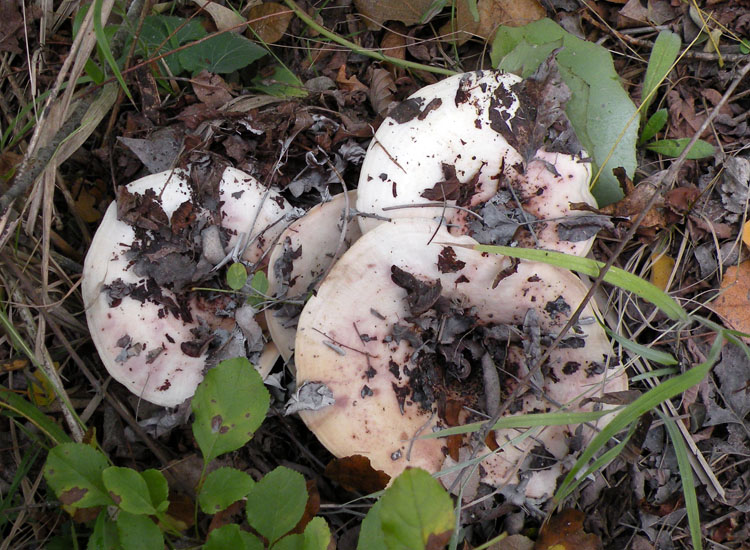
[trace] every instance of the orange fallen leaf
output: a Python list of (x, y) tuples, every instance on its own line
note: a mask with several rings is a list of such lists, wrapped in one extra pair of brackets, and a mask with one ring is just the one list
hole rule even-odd
[(722, 318), (728, 328), (743, 332), (750, 333), (750, 261), (746, 261), (736, 266), (732, 266), (726, 269), (720, 285), (721, 291), (718, 298), (713, 303), (714, 309)]
[(543, 525), (538, 538), (534, 546), (534, 550), (602, 550), (603, 546), (600, 538), (594, 534), (585, 533), (583, 529), (584, 513), (573, 509), (568, 509), (560, 512)]
[(354, 0), (355, 7), (364, 20), (368, 28), (372, 29), (376, 29), (386, 21), (398, 21), (408, 25), (416, 24), (428, 21), (429, 12), (434, 0)]
[(268, 44), (274, 43), (280, 40), (284, 35), (292, 18), (292, 12), (287, 7), (275, 2), (268, 2), (253, 6), (248, 13), (249, 28), (247, 32), (248, 37), (253, 38), (257, 38)]
[(658, 256), (652, 256), (652, 263), (650, 275), (650, 282), (663, 291), (667, 290), (669, 281), (675, 265), (675, 260), (671, 257), (665, 254)]
[(742, 240), (749, 248), (750, 246), (750, 220), (743, 225), (742, 236)]
[(459, 45), (465, 42), (473, 36), (478, 36), (486, 40), (491, 40), (499, 26), (519, 27), (546, 17), (546, 10), (539, 4), (538, 0), (477, 0), (479, 19), (475, 20), (469, 8), (469, 2), (457, 2), (455, 20), (447, 23), (440, 29), (441, 35), (446, 36), (451, 40), (455, 40)]

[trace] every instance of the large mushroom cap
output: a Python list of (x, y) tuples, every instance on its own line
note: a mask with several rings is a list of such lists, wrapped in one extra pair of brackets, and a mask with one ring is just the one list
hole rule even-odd
[[(140, 398), (162, 406), (175, 406), (192, 396), (207, 367), (208, 354), (197, 334), (216, 318), (203, 309), (190, 291), (190, 276), (171, 271), (200, 272), (190, 254), (181, 253), (175, 236), (186, 230), (188, 247), (194, 238), (193, 227), (207, 225), (210, 215), (196, 200), (184, 172), (175, 170), (148, 176), (129, 184), (121, 195), (127, 206), (120, 205), (129, 221), (118, 220), (118, 204), (111, 203), (94, 237), (84, 263), (82, 293), (92, 338), (104, 365), (112, 376)], [(223, 228), (233, 234), (239, 231), (262, 233), (269, 245), (283, 227), (266, 228), (289, 206), (275, 194), (262, 208), (246, 203), (253, 194), (258, 201), (265, 191), (252, 177), (233, 169), (228, 169), (219, 187), (220, 198), (241, 202), (241, 208), (229, 202), (219, 205), (219, 217), (227, 221)], [(247, 254), (254, 260), (263, 252), (258, 239)], [(165, 286), (164, 280), (176, 281), (171, 287)], [(137, 267), (148, 264), (145, 272)]]
[(347, 221), (344, 228), (346, 207), (353, 208), (357, 191), (337, 194), (331, 201), (316, 205), (285, 229), (280, 236), (270, 255), (268, 273), (269, 285), (268, 294), (280, 301), (279, 307), (266, 308), (266, 322), (272, 338), (284, 360), (288, 361), (293, 355), (296, 330), (296, 317), (302, 308), (284, 302), (292, 299), (299, 302), (307, 298), (308, 293), (315, 289), (328, 268), (361, 234), (356, 221)]
[[(528, 372), (528, 363), (554, 338), (586, 295), (586, 287), (570, 272), (542, 264), (522, 262), (513, 268), (509, 259), (461, 247), (477, 243), (468, 236), (456, 236), (426, 220), (406, 219), (382, 224), (361, 237), (341, 258), (304, 309), (299, 321), (295, 354), (298, 387), (318, 382), (332, 393), (333, 405), (299, 414), (324, 445), (337, 457), (359, 454), (368, 457), (374, 467), (394, 476), (410, 465), (436, 472), (455, 450), (456, 440), (415, 438), (436, 428), (482, 418), (469, 410), (487, 410), (480, 358), (487, 354), (496, 365), (503, 399)], [(627, 388), (625, 374), (608, 369), (609, 343), (591, 305), (585, 306), (582, 320), (545, 363), (541, 390), (549, 399), (574, 408), (582, 397)], [(530, 449), (520, 446), (498, 451), (485, 476), (487, 482), (513, 481), (516, 462)], [(539, 412), (553, 408), (527, 390), (513, 412)], [(550, 432), (554, 437), (547, 450), (558, 459), (568, 452), (559, 432)], [(546, 445), (544, 430), (533, 441)], [(499, 433), (499, 444), (505, 443), (505, 433)]]
[[(592, 168), (580, 146), (567, 147), (565, 152), (550, 152), (562, 147), (549, 145), (538, 133), (546, 131), (544, 120), (551, 114), (557, 117), (555, 126), (568, 126), (561, 132), (572, 132), (558, 101), (546, 109), (518, 76), (497, 71), (479, 71), (453, 76), (421, 89), (392, 111), (379, 127), (370, 145), (360, 174), (357, 205), (359, 211), (392, 218), (412, 218), (445, 219), (455, 234), (471, 234), (485, 244), (498, 244), (498, 217), (507, 214), (511, 219), (500, 218), (513, 236), (517, 222), (524, 228), (523, 244), (585, 256), (594, 239), (587, 234), (568, 241), (557, 234), (558, 221), (582, 214), (570, 205), (576, 203), (597, 204), (588, 189)], [(490, 227), (483, 227), (474, 216), (452, 206), (471, 209), (487, 218)], [(362, 217), (359, 222), (364, 233), (380, 223), (377, 219)], [(413, 206), (445, 202), (449, 207), (445, 210), (440, 206)]]

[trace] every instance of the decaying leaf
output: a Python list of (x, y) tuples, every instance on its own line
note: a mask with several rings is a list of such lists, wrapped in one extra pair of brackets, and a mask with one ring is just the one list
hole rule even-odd
[(719, 297), (713, 303), (713, 308), (722, 318), (728, 328), (750, 333), (750, 302), (747, 298), (750, 294), (750, 261), (746, 261), (736, 266), (730, 266), (725, 272), (720, 286), (721, 290)]
[(433, 0), (354, 0), (355, 7), (359, 13), (364, 19), (365, 24), (372, 29), (378, 28), (386, 21), (399, 21), (407, 25), (417, 24), (421, 22), (426, 22), (431, 14), (428, 13), (431, 7), (434, 3)]
[(601, 540), (597, 535), (585, 533), (583, 529), (584, 513), (573, 509), (567, 509), (554, 516), (541, 528), (539, 536), (533, 550), (602, 550), (603, 546)]
[(534, 542), (526, 536), (520, 535), (512, 535), (505, 538), (490, 546), (488, 550), (533, 550), (534, 546)]
[(371, 104), (375, 112), (384, 117), (386, 116), (390, 108), (396, 103), (394, 94), (396, 87), (393, 77), (389, 71), (380, 68), (373, 71), (368, 95)]
[(663, 254), (657, 257), (652, 257), (653, 262), (651, 267), (650, 280), (652, 284), (653, 284), (662, 290), (667, 291), (669, 280), (675, 265), (675, 260), (671, 257), (665, 254)]
[(204, 70), (192, 79), (193, 89), (198, 99), (202, 102), (214, 108), (220, 108), (232, 99), (229, 87), (222, 77)]
[(286, 7), (278, 3), (272, 2), (255, 5), (249, 10), (248, 15), (249, 28), (246, 34), (251, 38), (256, 38), (268, 44), (274, 43), (278, 41), (283, 37), (292, 18), (292, 12)]
[(371, 465), (369, 458), (359, 455), (353, 455), (348, 457), (336, 458), (329, 462), (325, 469), (325, 475), (338, 483), (347, 490), (352, 491), (360, 491), (366, 494), (373, 493), (382, 490), (388, 485), (390, 478), (386, 473), (380, 470), (375, 470)]
[(459, 45), (465, 42), (473, 36), (478, 36), (486, 40), (492, 39), (498, 27), (502, 26), (519, 27), (546, 17), (546, 11), (537, 0), (477, 0), (477, 9), (479, 16), (478, 21), (474, 19), (469, 7), (469, 2), (464, 1), (456, 3), (456, 13), (455, 20), (445, 24), (440, 30), (441, 35), (446, 36), (451, 40), (455, 40)]
[(203, 8), (211, 17), (219, 31), (230, 30), (233, 32), (241, 33), (244, 29), (245, 19), (233, 10), (219, 4), (213, 1), (207, 0), (193, 0), (194, 3)]

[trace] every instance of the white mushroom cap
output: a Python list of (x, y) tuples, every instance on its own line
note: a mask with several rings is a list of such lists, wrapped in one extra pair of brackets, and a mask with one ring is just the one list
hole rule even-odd
[[(503, 189), (512, 188), (515, 195), (502, 200), (518, 206), (518, 200), (526, 212), (541, 219), (557, 219), (583, 214), (570, 208), (570, 201), (597, 206), (588, 188), (592, 170), (582, 150), (576, 155), (548, 152), (541, 148), (527, 159), (509, 143), (505, 136), (519, 129), (520, 102), (525, 99), (519, 87), (520, 77), (498, 71), (479, 71), (450, 77), (421, 89), (392, 111), (379, 127), (369, 147), (360, 175), (357, 206), (358, 211), (392, 218), (417, 217), (432, 219), (444, 217), (454, 234), (471, 233), (468, 222), (475, 218), (460, 210), (438, 206), (384, 210), (390, 207), (442, 202), (444, 193), (448, 204), (476, 210)], [(538, 247), (583, 255), (590, 249), (593, 238), (574, 242), (561, 240), (556, 233), (557, 222), (534, 223), (531, 227), (537, 234)], [(360, 226), (365, 233), (381, 222), (373, 218), (360, 218)]]
[[(189, 349), (189, 344), (197, 339), (193, 331), (200, 327), (200, 320), (209, 318), (211, 314), (201, 309), (194, 298), (188, 294), (177, 295), (171, 290), (158, 286), (153, 279), (136, 274), (130, 254), (137, 234), (133, 226), (118, 219), (117, 204), (111, 203), (93, 239), (84, 263), (82, 291), (91, 336), (104, 365), (113, 377), (141, 398), (161, 406), (175, 406), (192, 396), (203, 376), (208, 358), (205, 351)], [(178, 169), (144, 177), (128, 185), (127, 192), (144, 196), (149, 189), (154, 191), (156, 204), (163, 210), (169, 220), (183, 203), (190, 202), (198, 219), (207, 219), (207, 213), (196, 203), (185, 173)], [(232, 198), (232, 192), (247, 199), (253, 192), (257, 196), (257, 185), (241, 172), (231, 169), (229, 178), (226, 174), (219, 187), (222, 197)], [(234, 229), (251, 227), (252, 219), (242, 219), (241, 212), (253, 216), (256, 210), (246, 204), (239, 210), (228, 202), (220, 207)], [(288, 204), (270, 201), (269, 211), (274, 215), (289, 208)], [(259, 216), (257, 227), (262, 230), (267, 218)], [(275, 236), (270, 231), (269, 244)], [(272, 231), (280, 233), (281, 227)]]
[[(396, 477), (407, 466), (421, 467), (433, 472), (440, 470), (446, 458), (446, 440), (415, 438), (447, 424), (439, 411), (441, 399), (454, 399), (464, 390), (484, 392), (481, 372), (463, 383), (448, 383), (444, 394), (436, 388), (433, 402), (416, 395), (426, 371), (411, 359), (417, 351), (404, 335), (396, 342), (394, 327), (400, 325), (419, 334), (404, 288), (393, 281), (394, 265), (429, 285), (440, 280), (441, 295), (474, 317), (474, 328), (466, 330), (461, 339), (492, 326), (521, 325), (531, 309), (535, 312), (541, 335), (555, 336), (586, 295), (586, 286), (571, 272), (542, 264), (521, 261), (510, 275), (504, 272), (512, 263), (506, 258), (463, 248), (477, 243), (468, 236), (454, 236), (426, 220), (404, 219), (382, 224), (361, 237), (337, 263), (303, 310), (298, 327), (295, 355), (298, 388), (308, 383), (321, 383), (331, 391), (335, 404), (323, 408), (299, 412), (302, 418), (319, 439), (336, 457), (360, 454), (369, 458), (373, 467)], [(551, 374), (543, 380), (542, 390), (548, 397), (574, 409), (579, 398), (627, 388), (625, 373), (607, 370), (609, 343), (601, 326), (595, 322), (577, 324), (568, 339), (552, 353), (544, 368)], [(513, 475), (516, 460), (529, 449), (520, 445), (521, 452), (500, 450), (492, 462), (486, 461), (482, 480), (491, 483), (517, 480)], [(518, 342), (509, 341), (505, 363), (497, 366), (508, 384), (526, 375), (528, 367)], [(552, 455), (560, 457), (567, 453), (567, 444), (561, 437), (569, 431), (566, 427), (559, 430), (544, 430), (533, 444), (543, 441)], [(528, 394), (524, 395), (522, 413), (549, 411), (554, 407)], [(586, 305), (581, 318), (594, 322), (596, 312), (593, 305)], [(482, 406), (484, 395), (474, 395), (472, 407)], [(465, 409), (460, 415), (460, 421), (475, 420)], [(552, 434), (549, 445), (544, 434)], [(496, 436), (503, 442), (504, 431)], [(458, 397), (472, 400), (470, 394)]]
[[(284, 230), (270, 255), (268, 274), (269, 285), (268, 294), (276, 298), (305, 299), (310, 291), (320, 283), (320, 279), (334, 260), (362, 235), (358, 225), (354, 220), (348, 222), (342, 243), (343, 219), (348, 200), (349, 208), (353, 209), (356, 198), (356, 189), (347, 193), (340, 193), (327, 202), (316, 205)], [(267, 325), (272, 338), (284, 360), (288, 361), (293, 356), (296, 326), (289, 326), (291, 319), (283, 316), (284, 311), (270, 308), (265, 311)], [(286, 279), (288, 286), (283, 288)]]

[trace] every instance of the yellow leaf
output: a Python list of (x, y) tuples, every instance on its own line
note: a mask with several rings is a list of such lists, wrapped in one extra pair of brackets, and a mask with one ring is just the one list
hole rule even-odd
[(666, 291), (668, 286), (670, 277), (673, 271), (675, 264), (675, 260), (666, 254), (659, 256), (652, 256), (653, 263), (651, 268), (650, 281), (661, 290)]
[[(31, 401), (38, 406), (49, 406), (56, 398), (53, 388), (46, 377), (38, 368), (33, 374), (31, 383), (28, 389), (28, 394)], [(55, 370), (59, 367), (59, 363), (54, 363)]]
[(742, 236), (742, 240), (746, 245), (750, 247), (750, 220), (743, 225)]

